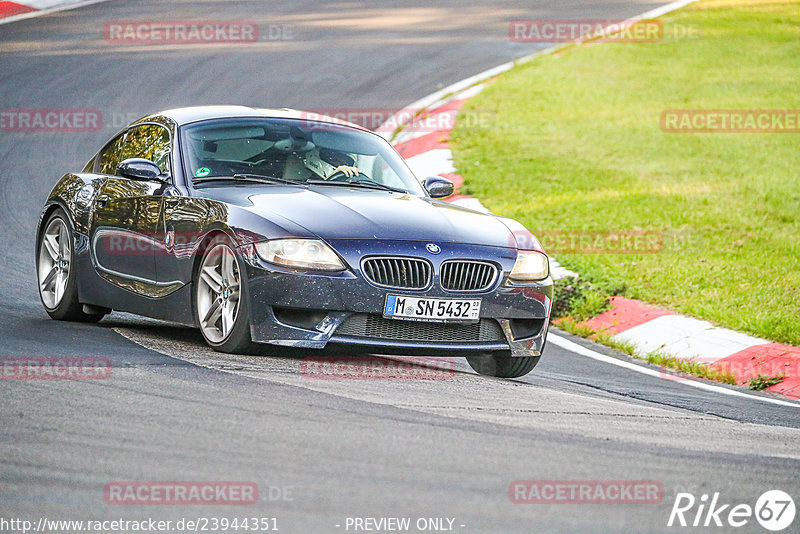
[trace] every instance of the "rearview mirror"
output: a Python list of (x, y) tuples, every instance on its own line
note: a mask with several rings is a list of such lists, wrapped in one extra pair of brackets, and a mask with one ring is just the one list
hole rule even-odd
[(149, 160), (140, 158), (130, 158), (121, 162), (117, 169), (117, 174), (121, 176), (135, 180), (150, 180), (163, 182), (166, 181), (165, 176), (157, 165), (153, 162)]
[(423, 181), (423, 186), (432, 198), (445, 198), (453, 195), (455, 188), (454, 183), (448, 179), (437, 176), (425, 178)]

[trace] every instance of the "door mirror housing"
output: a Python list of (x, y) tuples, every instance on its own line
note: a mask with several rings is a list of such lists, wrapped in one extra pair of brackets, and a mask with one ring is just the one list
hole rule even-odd
[(140, 158), (130, 158), (121, 162), (117, 169), (117, 174), (121, 176), (135, 180), (146, 180), (164, 182), (166, 181), (167, 175), (161, 172), (160, 168), (153, 162), (149, 160)]
[(437, 176), (428, 177), (423, 180), (423, 186), (432, 198), (446, 198), (453, 195), (455, 190), (454, 183), (448, 179)]

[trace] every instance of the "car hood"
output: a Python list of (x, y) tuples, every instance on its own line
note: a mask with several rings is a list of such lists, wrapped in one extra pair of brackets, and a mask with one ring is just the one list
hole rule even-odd
[(225, 188), (224, 192), (218, 189), (215, 195), (220, 200), (237, 205), (269, 220), (287, 219), (324, 239), (386, 239), (465, 243), (502, 247), (515, 247), (514, 235), (500, 218), (444, 202), (412, 195), (334, 186), (284, 187), (280, 185), (255, 188)]

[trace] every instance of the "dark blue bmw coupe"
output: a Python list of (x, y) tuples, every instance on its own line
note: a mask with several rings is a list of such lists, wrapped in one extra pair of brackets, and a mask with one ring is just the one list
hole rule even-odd
[(257, 344), (314, 349), (336, 346), (383, 353), (464, 356), (478, 373), (513, 378), (528, 373), (540, 359), (548, 330), (552, 291), (548, 259), (538, 242), (518, 222), (436, 200), (452, 195), (454, 184), (438, 176), (419, 181), (391, 145), (370, 130), (293, 111), (227, 106), (174, 109), (142, 118), (111, 139), (78, 173), (67, 174), (56, 184), (43, 209), (37, 235), (38, 286), (45, 309), (54, 319), (96, 321), (115, 309), (199, 327), (208, 345), (222, 352), (250, 352)]

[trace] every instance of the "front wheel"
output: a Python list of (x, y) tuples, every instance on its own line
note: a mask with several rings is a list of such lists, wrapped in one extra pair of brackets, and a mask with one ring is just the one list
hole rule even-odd
[(467, 361), (474, 371), (482, 375), (503, 378), (517, 378), (528, 374), (537, 364), (540, 358), (539, 356), (525, 357), (513, 357), (508, 353), (489, 353), (466, 357)]
[(245, 293), (242, 286), (243, 278), (236, 253), (227, 242), (217, 240), (205, 251), (195, 279), (195, 305), (196, 319), (205, 340), (214, 350), (227, 353), (250, 353), (253, 349), (249, 325), (249, 310)]

